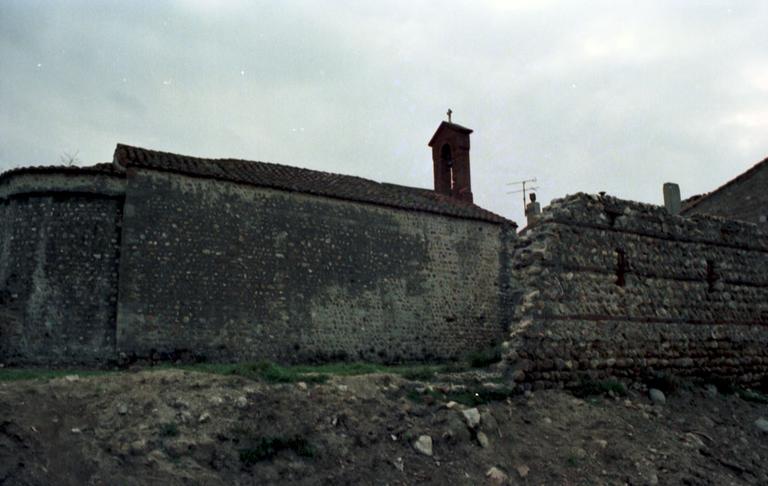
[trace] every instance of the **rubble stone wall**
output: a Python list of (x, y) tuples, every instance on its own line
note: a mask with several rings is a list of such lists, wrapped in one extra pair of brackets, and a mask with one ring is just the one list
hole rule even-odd
[(126, 192), (124, 244), (121, 262), (118, 325), (118, 350), (140, 356), (193, 353), (215, 361), (270, 359), (291, 362), (349, 359), (383, 362), (450, 359), (501, 342), (514, 304), (504, 297), (508, 283), (508, 246), (515, 237), (514, 228), (475, 220), (463, 219), (149, 170), (130, 170)]
[(753, 224), (730, 221), (714, 217), (682, 217), (669, 215), (663, 208), (606, 197), (579, 194), (555, 201), (544, 212), (539, 222), (520, 238), (512, 260), (512, 273), (525, 291), (506, 344), (508, 368), (515, 379), (529, 385), (547, 386), (575, 384), (583, 372), (595, 378), (613, 376), (638, 378), (656, 372), (705, 377), (724, 377), (746, 383), (756, 383), (768, 371), (768, 235)]
[(68, 174), (20, 174), (3, 180), (0, 184), (0, 361), (21, 364), (93, 363), (114, 358), (117, 297), (117, 266), (120, 244), (120, 224), (122, 205), (122, 180), (118, 177), (71, 174), (71, 169)]

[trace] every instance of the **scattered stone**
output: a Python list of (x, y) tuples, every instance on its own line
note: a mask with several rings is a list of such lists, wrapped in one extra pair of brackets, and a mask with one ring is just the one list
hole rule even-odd
[(393, 461), (393, 464), (398, 471), (403, 472), (404, 470), (404, 463), (402, 457), (398, 457)]
[(596, 445), (603, 449), (607, 448), (608, 443), (606, 440), (600, 439), (595, 439), (594, 441)]
[(222, 397), (214, 395), (209, 398), (209, 402), (214, 405), (220, 405), (224, 403), (224, 401)]
[(193, 417), (191, 413), (189, 411), (183, 410), (185, 411), (182, 411), (177, 414), (178, 418), (181, 423), (185, 424), (189, 423), (193, 421)]
[(129, 450), (132, 455), (138, 455), (142, 454), (145, 450), (147, 445), (146, 440), (140, 439), (130, 443)]
[(209, 421), (211, 417), (209, 413), (208, 412), (204, 412), (199, 416), (198, 421), (200, 423), (204, 423)]
[(548, 417), (544, 417), (542, 421), (546, 424), (548, 425), (552, 424), (552, 419)]
[(119, 403), (117, 407), (118, 414), (123, 415), (127, 414), (128, 410), (128, 408), (127, 404), (123, 403)]
[(768, 433), (768, 420), (762, 417), (759, 417), (754, 423), (755, 426), (761, 431), (765, 433)]
[(462, 417), (457, 414), (450, 414), (445, 425), (446, 431), (442, 436), (448, 441), (454, 443), (463, 443), (472, 439), (470, 431)]
[(718, 396), (718, 390), (716, 386), (712, 384), (708, 384), (710, 385), (706, 385), (705, 389), (708, 396), (713, 398)]
[(347, 385), (339, 384), (341, 385), (337, 385), (337, 389), (342, 392), (346, 392), (348, 391), (348, 387)]
[(523, 478), (527, 477), (530, 471), (530, 468), (526, 465), (517, 465), (515, 469), (520, 477)]
[(653, 388), (649, 389), (649, 396), (651, 400), (654, 404), (662, 405), (666, 403), (666, 398), (664, 393), (660, 390)]
[(474, 429), (479, 426), (481, 418), (479, 412), (477, 408), (471, 408), (466, 410), (462, 411), (462, 414), (469, 428)]
[(701, 438), (697, 435), (693, 433), (689, 432), (682, 437), (683, 444), (689, 447), (699, 449), (703, 448), (705, 445)]
[(172, 402), (171, 406), (176, 409), (184, 409), (189, 408), (189, 404), (186, 400), (179, 398), (178, 398)]
[(489, 469), (486, 473), (486, 477), (488, 478), (490, 483), (496, 485), (504, 485), (508, 483), (508, 477), (506, 473), (502, 470), (494, 466)]
[(429, 456), (433, 456), (433, 447), (432, 438), (427, 435), (422, 435), (413, 443), (413, 447), (419, 452), (425, 455)]
[(487, 436), (484, 432), (480, 431), (479, 430), (476, 437), (479, 444), (482, 448), (488, 448), (490, 444)]
[(655, 486), (659, 484), (658, 474), (652, 473), (649, 476), (648, 481), (648, 485), (651, 486)]
[(577, 459), (583, 459), (587, 457), (587, 453), (585, 449), (578, 447), (573, 447), (571, 450), (571, 456), (575, 457)]
[(451, 409), (457, 408), (459, 404), (457, 402), (453, 401), (449, 401), (445, 406), (446, 408)]
[(76, 375), (68, 375), (64, 376), (64, 380), (68, 382), (75, 382), (80, 380), (80, 378), (79, 376), (75, 374)]
[(167, 454), (171, 457), (177, 458), (183, 456), (188, 455), (197, 447), (197, 443), (192, 440), (184, 438), (180, 438), (166, 443), (165, 448)]
[(308, 389), (308, 386), (306, 382), (301, 381), (297, 383), (297, 386), (300, 390), (305, 391)]
[(74, 434), (81, 434), (82, 432), (83, 431), (79, 428), (72, 428), (71, 431)]
[(155, 449), (148, 453), (146, 463), (149, 464), (155, 463), (159, 463), (165, 459), (165, 455), (161, 450)]
[(248, 404), (248, 399), (244, 396), (240, 396), (235, 399), (235, 405), (236, 407), (241, 409), (246, 408)]

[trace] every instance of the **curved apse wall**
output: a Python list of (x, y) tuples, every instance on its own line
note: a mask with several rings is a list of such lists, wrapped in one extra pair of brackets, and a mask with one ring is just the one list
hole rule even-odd
[(56, 168), (15, 170), (0, 176), (0, 355), (6, 361), (17, 363), (88, 363), (114, 358), (118, 268), (124, 184), (123, 177), (105, 164), (100, 168)]

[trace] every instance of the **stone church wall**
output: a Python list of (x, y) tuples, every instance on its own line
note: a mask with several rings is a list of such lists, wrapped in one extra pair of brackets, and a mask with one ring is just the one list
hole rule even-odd
[(120, 225), (122, 202), (122, 180), (117, 177), (78, 175), (71, 170), (64, 174), (19, 174), (0, 180), (0, 356), (3, 362), (44, 364), (49, 363), (91, 363), (114, 358), (117, 285), (117, 262), (120, 243)]
[(118, 347), (124, 354), (142, 356), (190, 353), (217, 361), (268, 359), (287, 362), (349, 359), (385, 362), (451, 359), (501, 341), (513, 303), (506, 297), (510, 279), (505, 264), (509, 241), (515, 238), (514, 229), (486, 222), (450, 217), (154, 171), (130, 169), (126, 192), (124, 244), (121, 257)]
[(527, 385), (550, 386), (576, 383), (582, 373), (597, 378), (612, 376), (639, 378), (657, 372), (712, 378), (721, 377), (749, 384), (758, 381), (768, 370), (768, 235), (754, 225), (709, 217), (684, 218), (667, 214), (662, 208), (610, 198), (580, 194), (556, 201), (543, 213), (540, 222), (520, 238), (512, 263), (513, 273), (525, 290), (506, 344), (510, 375)]

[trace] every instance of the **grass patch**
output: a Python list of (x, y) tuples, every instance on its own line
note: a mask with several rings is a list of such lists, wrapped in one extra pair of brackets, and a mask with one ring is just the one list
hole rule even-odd
[(708, 383), (713, 385), (717, 388), (718, 392), (724, 395), (731, 395), (738, 392), (738, 387), (734, 384), (733, 380), (727, 378), (721, 377), (713, 377), (708, 380)]
[[(437, 373), (449, 373), (467, 371), (472, 363), (479, 364), (486, 363), (489, 355), (477, 356), (470, 362), (456, 362), (441, 364), (421, 364), (387, 365), (371, 363), (331, 363), (316, 365), (305, 365), (285, 366), (266, 361), (251, 363), (199, 363), (178, 365), (167, 363), (145, 368), (146, 371), (175, 369), (224, 375), (235, 375), (271, 383), (293, 383), (301, 381), (308, 383), (325, 383), (331, 375), (342, 376), (350, 376), (377, 373), (397, 374), (408, 380), (432, 380)], [(109, 370), (58, 370), (31, 368), (27, 369), (17, 368), (0, 368), (0, 381), (44, 380), (76, 374), (82, 377), (103, 375), (120, 372)]]
[(266, 361), (254, 363), (224, 364), (201, 363), (188, 365), (162, 367), (183, 369), (189, 371), (203, 372), (226, 375), (236, 375), (272, 383), (293, 383), (301, 381), (309, 383), (322, 383), (328, 380), (331, 375), (342, 376), (351, 376), (378, 373), (387, 373), (400, 375), (407, 379), (414, 380), (428, 380), (433, 378), (436, 373), (451, 371), (455, 365), (444, 364), (436, 365), (398, 365), (392, 366), (370, 363), (332, 363), (317, 365), (304, 365), (284, 366)]
[(274, 458), (280, 451), (287, 450), (293, 450), (299, 457), (311, 458), (315, 457), (317, 452), (315, 448), (304, 438), (300, 436), (294, 436), (292, 437), (263, 437), (256, 439), (254, 447), (239, 449), (239, 455), (240, 459), (243, 464), (250, 466), (262, 461)]
[(679, 377), (665, 372), (657, 372), (643, 379), (647, 387), (657, 389), (668, 395), (672, 394), (678, 391), (679, 389), (687, 387)]
[(170, 423), (165, 423), (161, 424), (159, 429), (159, 433), (161, 437), (175, 437), (179, 435), (179, 432), (177, 424), (172, 422), (168, 422)]
[(303, 373), (291, 367), (285, 367), (269, 362), (252, 363), (236, 365), (230, 373), (252, 379), (259, 379), (271, 383), (293, 383), (301, 381), (309, 383), (322, 383), (328, 380), (328, 375), (324, 374)]
[(502, 357), (501, 348), (500, 346), (495, 346), (490, 348), (470, 353), (467, 357), (467, 360), (470, 366), (474, 368), (484, 368), (501, 361)]
[(342, 376), (350, 376), (377, 373), (387, 373), (400, 375), (407, 379), (416, 380), (425, 380), (433, 378), (436, 373), (445, 372), (449, 371), (450, 365), (446, 364), (432, 365), (419, 364), (407, 365), (386, 365), (370, 363), (330, 363), (319, 365), (300, 365), (291, 367), (291, 369), (301, 373), (317, 373)]
[(411, 390), (406, 393), (407, 398), (417, 403), (424, 403), (435, 400), (444, 401), (453, 401), (468, 406), (477, 406), (496, 401), (502, 401), (516, 394), (512, 389), (506, 388), (490, 389), (476, 388), (459, 391), (443, 393), (433, 390), (427, 389), (420, 393), (416, 390)]
[(736, 392), (740, 398), (747, 401), (764, 404), (768, 403), (768, 397), (764, 394), (752, 390), (740, 389)]
[(582, 380), (579, 384), (571, 388), (570, 390), (573, 395), (579, 398), (586, 398), (610, 394), (623, 397), (627, 395), (627, 387), (622, 383), (615, 380), (608, 380), (598, 381), (587, 378)]
[(5, 382), (29, 380), (45, 380), (58, 378), (62, 378), (69, 375), (77, 375), (81, 377), (98, 376), (113, 373), (112, 371), (104, 370), (56, 370), (31, 368), (27, 369), (17, 368), (2, 368), (0, 371), (0, 381)]

